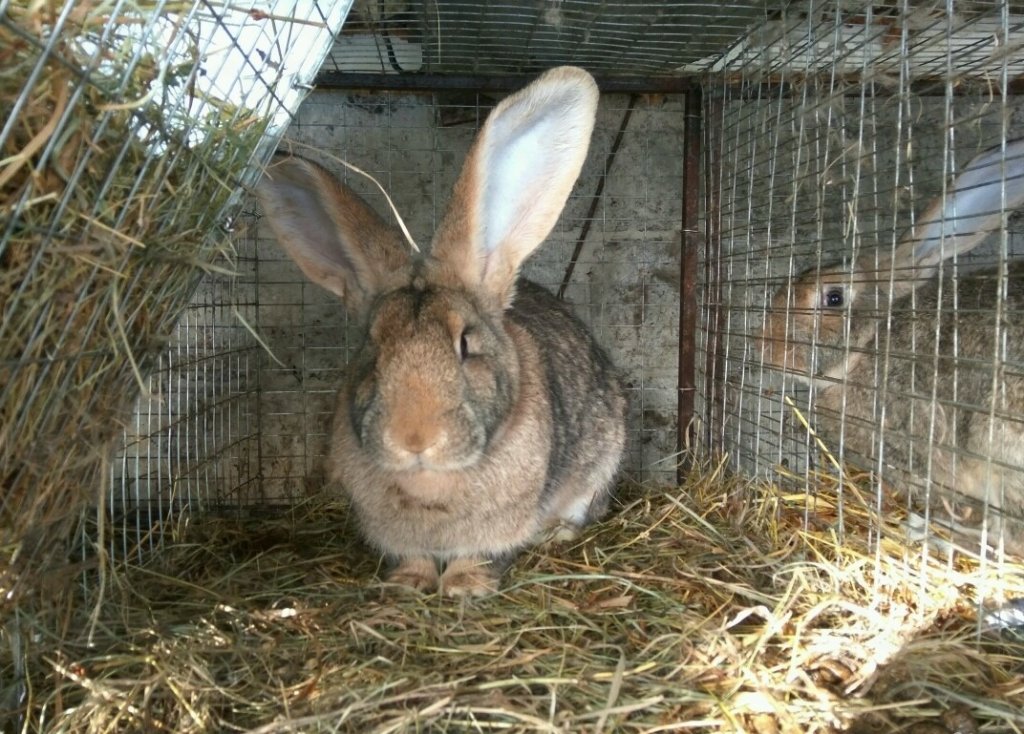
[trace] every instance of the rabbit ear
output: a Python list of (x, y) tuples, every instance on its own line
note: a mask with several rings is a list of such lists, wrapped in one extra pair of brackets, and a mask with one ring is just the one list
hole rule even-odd
[(268, 221), (280, 244), (309, 279), (341, 297), (348, 308), (360, 312), (380, 288), (386, 275), (408, 263), (409, 257), (399, 232), (382, 220), (368, 204), (319, 165), (298, 157), (281, 157), (272, 164), (255, 189)]
[(985, 152), (971, 160), (953, 182), (944, 199), (937, 200), (919, 219), (912, 236), (899, 245), (894, 255), (894, 265), (912, 269), (918, 281), (931, 277), (941, 260), (972, 250), (990, 233), (1000, 227), (1004, 212), (1011, 212), (1024, 204), (1024, 138), (1006, 143), (1005, 153), (1001, 146)]
[(528, 86), (504, 99), (492, 112), (476, 140), (455, 186), (454, 194), (431, 247), (433, 256), (454, 269), (464, 284), (506, 308), (511, 303), (515, 281), (522, 261), (543, 242), (557, 221), (584, 162), (594, 124), (599, 93), (593, 78), (581, 68), (561, 67), (550, 70)]

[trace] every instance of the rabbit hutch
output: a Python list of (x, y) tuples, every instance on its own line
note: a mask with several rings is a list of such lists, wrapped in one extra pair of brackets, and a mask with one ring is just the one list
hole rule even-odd
[[(1008, 0), (731, 2), (289, 0), (285, 2), (0, 2), (0, 310), (0, 727), (5, 732), (405, 731), (1020, 732), (1024, 729), (1024, 383), (1024, 101), (1024, 7)], [(316, 161), (392, 221), (392, 206), (419, 247), (430, 244), (476, 134), (499, 102), (551, 67), (585, 68), (601, 90), (589, 151), (557, 222), (521, 272), (570, 305), (619, 369), (628, 399), (624, 458), (611, 510), (574, 539), (525, 549), (493, 594), (471, 599), (395, 590), (325, 465), (339, 387), (363, 334), (336, 295), (311, 282), (278, 242), (253, 192), (276, 151)]]

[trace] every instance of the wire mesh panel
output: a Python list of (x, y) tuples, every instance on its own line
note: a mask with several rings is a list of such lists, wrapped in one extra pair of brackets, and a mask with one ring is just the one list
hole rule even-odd
[[(1011, 142), (1024, 133), (1024, 105), (1007, 92), (1017, 59), (1002, 50), (1015, 43), (1021, 20), (1001, 7), (980, 6), (962, 15), (897, 8), (882, 14), (809, 13), (757, 31), (733, 63), (745, 81), (712, 89), (708, 160), (717, 175), (708, 208), (716, 258), (706, 263), (709, 284), (706, 377), (707, 440), (729, 451), (736, 467), (806, 487), (837, 471), (872, 470), (877, 480), (866, 500), (875, 509), (906, 502), (924, 518), (964, 526), (954, 539), (977, 551), (981, 539), (1019, 552), (1024, 459), (1018, 451), (1024, 408), (1018, 401), (1021, 368), (1019, 259), (1024, 242), (1012, 210), (1019, 206), (1020, 150)], [(829, 68), (832, 76), (805, 76)]]
[[(674, 473), (676, 356), (678, 348), (678, 266), (682, 136), (679, 98), (604, 96), (588, 161), (557, 228), (526, 266), (525, 274), (555, 293), (560, 293), (593, 328), (629, 381), (632, 407), (629, 469), (666, 478)], [(354, 94), (334, 91), (314, 93), (300, 110), (283, 147), (323, 163), (385, 213), (389, 210), (380, 189), (338, 163), (342, 158), (376, 177), (395, 203), (418, 243), (426, 248), (442, 214), (474, 134), (499, 97), (471, 93), (401, 94)], [(261, 497), (290, 502), (323, 484), (322, 459), (337, 390), (354, 342), (338, 299), (305, 279), (268, 232), (262, 233), (258, 247), (260, 265), (258, 327), (273, 356), (260, 356), (261, 410)]]
[[(297, 2), (277, 16), (243, 6), (0, 2), (0, 55), (4, 69), (0, 89), (6, 115), (0, 133), (0, 461), (4, 599), (15, 599), (22, 582), (32, 583), (44, 558), (61, 562), (81, 509), (110, 501), (119, 515), (150, 511), (151, 505), (182, 497), (171, 464), (193, 465), (210, 447), (186, 401), (223, 399), (226, 380), (236, 384), (246, 372), (243, 360), (201, 367), (202, 354), (242, 342), (210, 331), (197, 346), (185, 334), (221, 317), (215, 310), (193, 310), (176, 329), (175, 324), (203, 274), (228, 275), (236, 265), (222, 228), (242, 186), (253, 179), (316, 68), (316, 49), (322, 52), (348, 6)], [(109, 459), (124, 431), (153, 437), (127, 450), (111, 469), (121, 488), (106, 496)], [(144, 380), (157, 361), (187, 377), (172, 389), (165, 376)], [(131, 403), (141, 389), (149, 405), (131, 414)], [(20, 576), (15, 564), (37, 564), (31, 575)], [(311, 62), (288, 55), (295, 48), (314, 57)], [(223, 410), (208, 408), (212, 420), (222, 420)], [(142, 414), (154, 417), (154, 425), (141, 426)], [(168, 348), (167, 334), (178, 333)]]
[(236, 243), (233, 274), (211, 274), (205, 277), (179, 319), (169, 343), (157, 354), (145, 393), (136, 404), (124, 431), (124, 447), (111, 465), (111, 486), (108, 500), (114, 528), (122, 531), (110, 535), (114, 556), (140, 559), (160, 544), (163, 529), (173, 529), (188, 518), (182, 511), (203, 509), (208, 512), (236, 505), (240, 496), (248, 495), (247, 487), (258, 480), (259, 418), (256, 402), (259, 388), (256, 371), (258, 344), (245, 324), (252, 320), (255, 306), (252, 293), (243, 286), (254, 277), (256, 261), (245, 253), (245, 239)]
[(575, 64), (598, 74), (625, 75), (672, 74), (686, 68), (701, 71), (765, 12), (761, 3), (740, 1), (726, 4), (703, 2), (625, 2), (613, 4), (591, 0), (547, 0), (538, 3), (490, 2), (396, 2), (371, 0), (358, 4), (324, 67), (328, 71), (389, 73), (428, 72), (444, 74), (498, 74), (535, 73), (558, 64)]

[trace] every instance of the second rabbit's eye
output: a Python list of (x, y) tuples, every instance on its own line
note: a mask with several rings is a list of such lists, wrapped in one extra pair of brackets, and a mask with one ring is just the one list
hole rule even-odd
[(829, 287), (823, 292), (822, 301), (822, 307), (835, 308), (841, 307), (845, 304), (844, 292), (841, 287)]
[(461, 334), (459, 340), (459, 354), (462, 361), (466, 360), (470, 354), (470, 348), (467, 333), (465, 330)]

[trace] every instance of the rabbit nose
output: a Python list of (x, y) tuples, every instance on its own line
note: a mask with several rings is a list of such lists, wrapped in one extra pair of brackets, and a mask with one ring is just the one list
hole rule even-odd
[(414, 374), (396, 382), (393, 389), (395, 398), (389, 401), (386, 411), (387, 417), (384, 427), (385, 441), (392, 450), (404, 454), (421, 455), (443, 442), (445, 435), (443, 418), (445, 406), (424, 378)]
[(443, 444), (446, 436), (443, 423), (437, 413), (397, 409), (391, 413), (390, 418), (382, 426), (382, 437), (384, 445), (392, 452), (401, 455), (420, 456)]
[(402, 450), (411, 454), (419, 455), (424, 453), (434, 446), (438, 444), (441, 432), (437, 426), (431, 425), (420, 425), (401, 430), (393, 438), (394, 444)]

